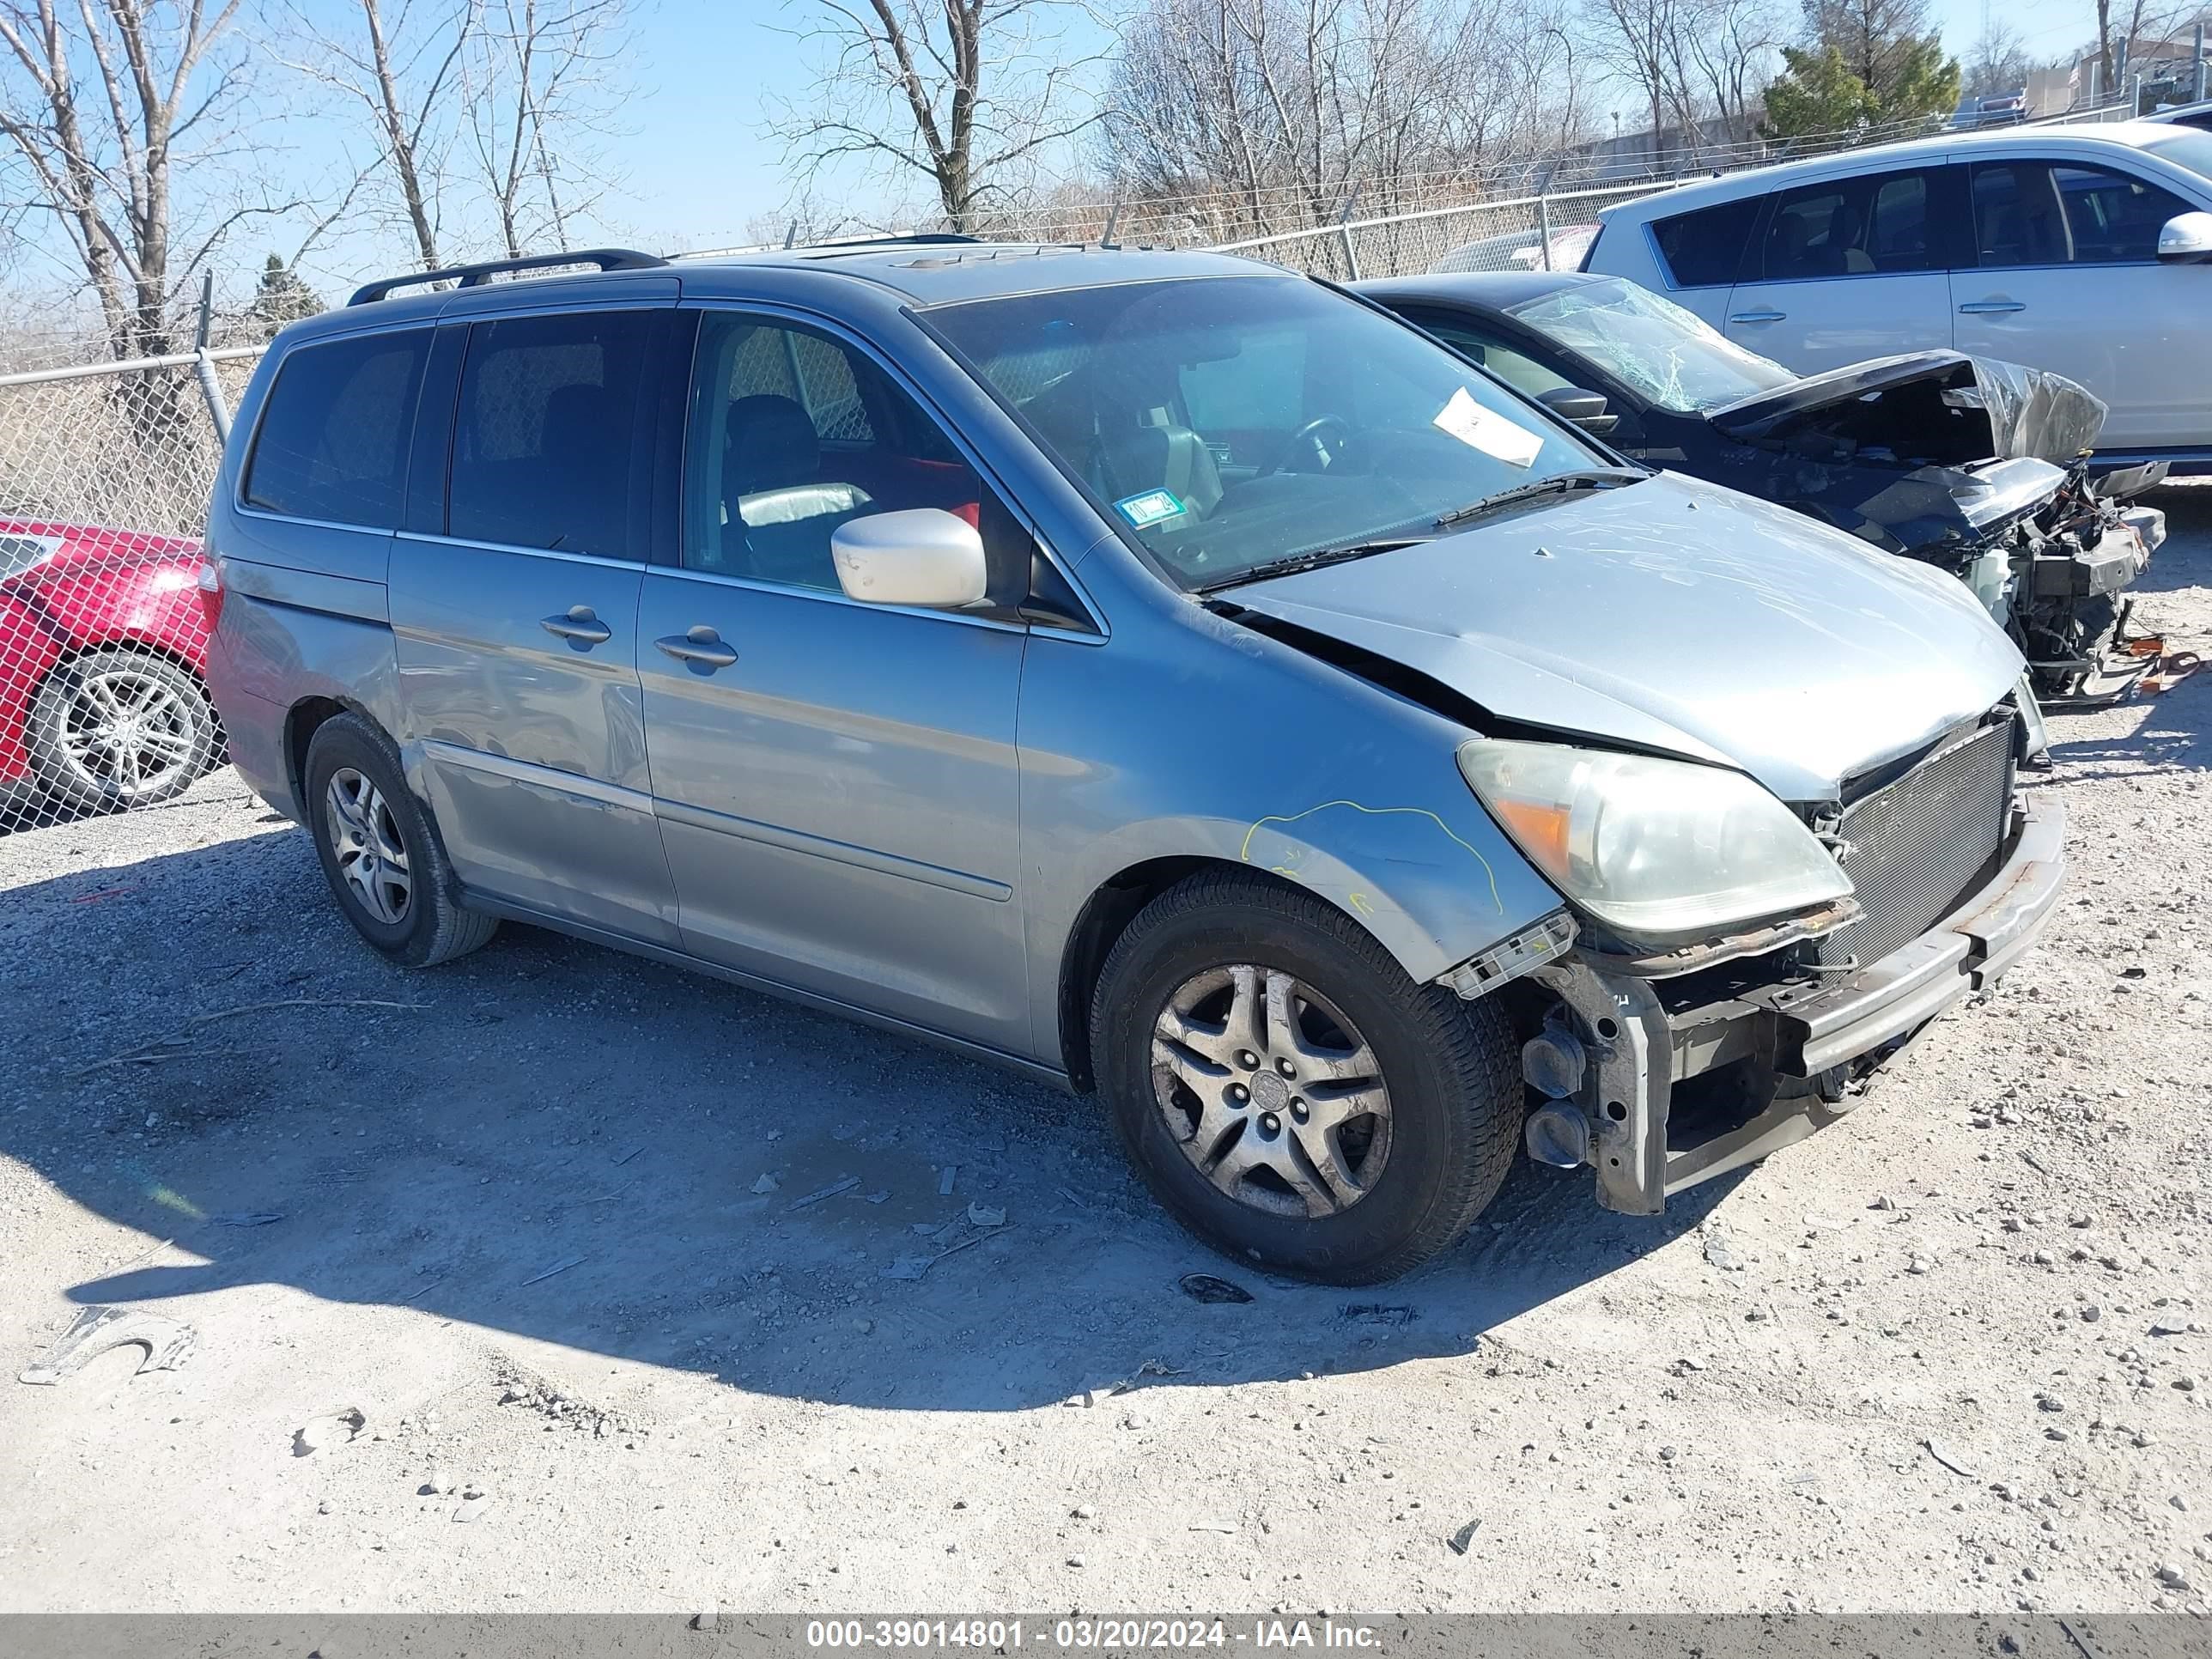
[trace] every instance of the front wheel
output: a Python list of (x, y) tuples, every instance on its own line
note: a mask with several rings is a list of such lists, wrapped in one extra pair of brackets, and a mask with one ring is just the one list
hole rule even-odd
[(1130, 1155), (1164, 1205), (1193, 1230), (1234, 1257), (1324, 1282), (1364, 1284), (1401, 1275), (1447, 1249), (1494, 1195), (1511, 1163), (1521, 1120), (1522, 1091), (1510, 1029), (1498, 1008), (1411, 981), (1375, 938), (1322, 899), (1253, 877), (1227, 872), (1194, 876), (1157, 899), (1131, 923), (1108, 957), (1094, 993), (1091, 1023), (1094, 1072)]

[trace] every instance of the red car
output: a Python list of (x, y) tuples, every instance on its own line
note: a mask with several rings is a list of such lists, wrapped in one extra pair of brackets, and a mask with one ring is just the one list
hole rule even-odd
[(31, 780), (59, 802), (80, 808), (129, 806), (173, 798), (217, 761), (222, 748), (219, 726), (203, 679), (210, 625), (198, 580), (206, 562), (197, 540), (82, 526), (0, 519), (0, 787)]

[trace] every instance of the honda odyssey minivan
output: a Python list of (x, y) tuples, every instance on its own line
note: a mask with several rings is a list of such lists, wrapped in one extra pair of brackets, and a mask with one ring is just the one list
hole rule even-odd
[(1632, 465), (1378, 308), (1299, 276), (1219, 255), (915, 240), (676, 264), (618, 252), (392, 279), (283, 333), (246, 392), (215, 492), (210, 678), (240, 772), (312, 835), (337, 902), (372, 947), (424, 966), (484, 945), (502, 918), (551, 927), (950, 1045), (1097, 1096), (1164, 1204), (1222, 1249), (1273, 1268), (1346, 1283), (1396, 1275), (1443, 1250), (1496, 1193), (1516, 1150), (1592, 1173), (1601, 1202), (1637, 1214), (1841, 1115), (1869, 1073), (2029, 946), (2056, 897), (2063, 863), (2057, 803), (2014, 787), (2043, 739), (2019, 654), (1960, 584), (1783, 509)]

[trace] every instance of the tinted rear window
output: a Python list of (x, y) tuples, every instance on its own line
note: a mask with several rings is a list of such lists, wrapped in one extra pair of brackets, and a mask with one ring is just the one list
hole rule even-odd
[(1674, 286), (1696, 287), (1732, 283), (1736, 280), (1746, 245), (1762, 200), (1751, 197), (1655, 222), (1653, 228), (1659, 251)]
[(249, 505), (287, 515), (380, 528), (398, 526), (410, 429), (429, 337), (427, 330), (366, 336), (295, 349), (284, 359), (269, 397), (247, 471), (244, 497)]
[(621, 557), (630, 555), (631, 471), (638, 435), (638, 392), (650, 320), (645, 313), (598, 312), (511, 319), (478, 325), (472, 331), (459, 389), (450, 479), (448, 533), (463, 539)]

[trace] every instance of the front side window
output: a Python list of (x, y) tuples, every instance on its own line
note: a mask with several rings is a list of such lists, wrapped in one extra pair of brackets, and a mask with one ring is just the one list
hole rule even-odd
[(1764, 240), (1762, 270), (1766, 280), (1781, 281), (1926, 270), (1936, 266), (1929, 235), (1929, 175), (1917, 171), (1847, 179), (1802, 188), (1779, 195)]
[(1689, 311), (1631, 283), (1609, 280), (1562, 289), (1510, 309), (1516, 320), (1599, 365), (1654, 406), (1675, 412), (1700, 413), (1783, 385), (1796, 378), (1784, 368), (1729, 341)]
[(633, 468), (640, 438), (640, 390), (651, 323), (649, 313), (629, 312), (587, 312), (498, 319), (473, 327), (461, 376), (450, 477), (448, 534), (462, 539), (621, 558), (638, 556), (632, 544)]
[(1500, 379), (1531, 398), (1574, 386), (1574, 381), (1468, 320), (1425, 313), (1413, 318), (1428, 331)]
[(1657, 221), (1652, 226), (1657, 246), (1674, 287), (1690, 288), (1729, 284), (1736, 282), (1747, 244), (1764, 198), (1753, 196)]
[(2159, 232), (2168, 219), (2189, 210), (2189, 204), (2160, 187), (2117, 170), (2068, 163), (2025, 161), (1977, 164), (1972, 170), (1972, 200), (1979, 264), (1984, 268), (2154, 263)]
[(268, 397), (246, 471), (243, 499), (253, 507), (291, 516), (386, 530), (399, 525), (414, 411), (428, 344), (428, 331), (366, 335), (298, 349), (286, 356)]
[(682, 561), (687, 568), (828, 592), (840, 592), (830, 542), (838, 526), (864, 515), (921, 507), (947, 510), (980, 529), (994, 568), (1025, 574), (1029, 538), (927, 414), (863, 354), (805, 326), (735, 313), (709, 312), (702, 319), (687, 427)]
[(1601, 464), (1607, 459), (1450, 352), (1389, 318), (1301, 278), (1260, 275), (1100, 286), (939, 306), (927, 315), (981, 380), (1024, 416), (1057, 463), (1176, 581), (1192, 589), (1221, 585), (1263, 563), (1428, 531), (1439, 516), (1513, 485)]

